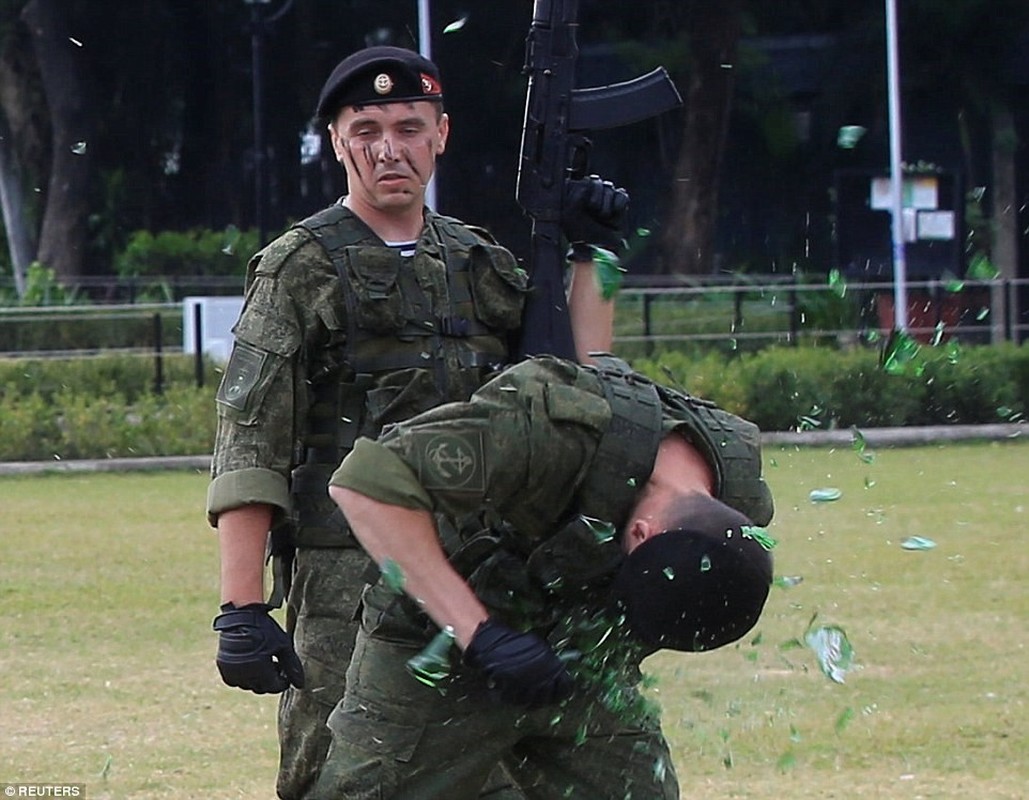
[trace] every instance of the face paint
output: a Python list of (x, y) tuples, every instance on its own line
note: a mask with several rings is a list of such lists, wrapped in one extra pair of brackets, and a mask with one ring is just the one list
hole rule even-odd
[(422, 210), (425, 188), (433, 174), (436, 156), (443, 151), (448, 131), (447, 118), (431, 103), (418, 102), (347, 108), (342, 110), (333, 127), (333, 143), (339, 159), (347, 172), (351, 195), (347, 203), (369, 210), (385, 211), (389, 209)]

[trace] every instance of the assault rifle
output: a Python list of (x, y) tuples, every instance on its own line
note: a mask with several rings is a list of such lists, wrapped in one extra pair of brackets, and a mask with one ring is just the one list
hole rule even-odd
[(530, 255), (530, 293), (527, 298), (517, 350), (519, 358), (540, 353), (576, 359), (564, 288), (565, 254), (562, 245), (561, 221), (563, 192), (566, 177), (583, 177), (586, 173), (590, 141), (585, 135), (588, 131), (619, 127), (655, 116), (682, 104), (679, 93), (663, 66), (627, 82), (579, 90), (573, 87), (578, 49), (576, 38), (579, 0), (535, 0), (533, 17), (526, 43), (525, 73), (529, 76), (516, 191), (517, 202), (533, 220)]

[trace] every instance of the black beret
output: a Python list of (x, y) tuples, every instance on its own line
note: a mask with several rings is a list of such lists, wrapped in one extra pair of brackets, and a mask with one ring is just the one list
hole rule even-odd
[(735, 526), (721, 531), (682, 529), (666, 531), (643, 542), (624, 559), (612, 586), (612, 596), (618, 612), (623, 615), (633, 637), (650, 648), (689, 651), (711, 650), (737, 640), (755, 625), (763, 609), (772, 581), (772, 557), (749, 526)]
[(441, 101), (443, 97), (439, 71), (435, 64), (414, 51), (390, 46), (374, 46), (355, 52), (339, 63), (329, 76), (321, 92), (316, 111), (317, 117), (330, 119), (346, 106), (419, 101)]

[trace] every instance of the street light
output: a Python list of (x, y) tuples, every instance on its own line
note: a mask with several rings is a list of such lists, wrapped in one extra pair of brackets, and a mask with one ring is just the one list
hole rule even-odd
[(896, 0), (886, 0), (887, 71), (888, 77), (891, 178), (890, 184), (892, 217), (891, 233), (894, 282), (894, 325), (897, 330), (905, 332), (908, 324), (907, 311), (906, 261), (905, 252), (902, 198), (903, 171), (902, 162), (899, 64), (897, 30), (897, 17)]
[[(430, 0), (417, 0), (418, 13), (419, 53), (428, 60), (432, 61), (431, 28), (431, 15)], [(436, 182), (435, 171), (426, 188), (425, 203), (432, 210), (436, 210)]]

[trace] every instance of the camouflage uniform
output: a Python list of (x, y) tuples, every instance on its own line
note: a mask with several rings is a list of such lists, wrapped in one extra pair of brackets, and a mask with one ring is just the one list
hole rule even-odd
[(381, 427), (447, 401), (466, 399), (507, 357), (507, 336), (519, 321), (527, 278), (512, 256), (484, 232), (426, 210), (426, 223), (413, 256), (405, 257), (385, 244), (340, 203), (296, 225), (254, 257), (248, 269), (245, 306), (235, 329), (235, 346), (218, 394), (219, 421), (207, 507), (212, 525), (220, 512), (245, 504), (264, 503), (275, 507), (275, 530), (288, 532), (296, 546), (286, 619), (307, 677), (304, 690), (289, 689), (281, 698), (279, 727), (281, 758), (278, 788), (282, 798), (303, 797), (322, 761), (330, 739), (324, 721), (342, 695), (356, 629), (355, 612), (368, 563), (326, 492), (328, 477), (359, 435), (375, 437)]
[[(591, 518), (623, 524), (651, 470), (661, 436), (673, 429), (687, 437), (709, 462), (715, 476), (715, 496), (764, 526), (774, 513), (770, 493), (762, 478), (757, 427), (706, 402), (660, 387), (627, 372), (599, 370), (541, 356), (512, 367), (477, 391), (469, 402), (445, 405), (389, 428), (377, 443), (361, 439), (330, 481), (386, 503), (427, 510), (456, 521), (486, 509), (499, 524), (469, 539), (441, 529), (441, 544), (492, 615), (518, 630), (533, 629), (557, 650), (584, 645), (575, 636), (590, 636), (591, 610), (622, 557), (618, 537), (591, 535)], [(413, 602), (381, 580), (364, 592), (361, 628), (343, 700), (328, 719), (334, 741), (314, 793), (315, 798), (400, 798), (416, 800), (472, 798), (493, 763), (502, 762), (530, 799), (678, 798), (678, 785), (659, 723), (637, 701), (639, 653), (624, 652), (627, 668), (617, 707), (601, 696), (606, 687), (579, 683), (575, 695), (561, 706), (533, 711), (481, 702), (488, 692), (480, 675), (457, 664), (442, 691), (426, 687), (405, 673), (404, 663), (422, 648), (434, 628)], [(650, 415), (650, 423), (637, 427), (637, 418)]]

